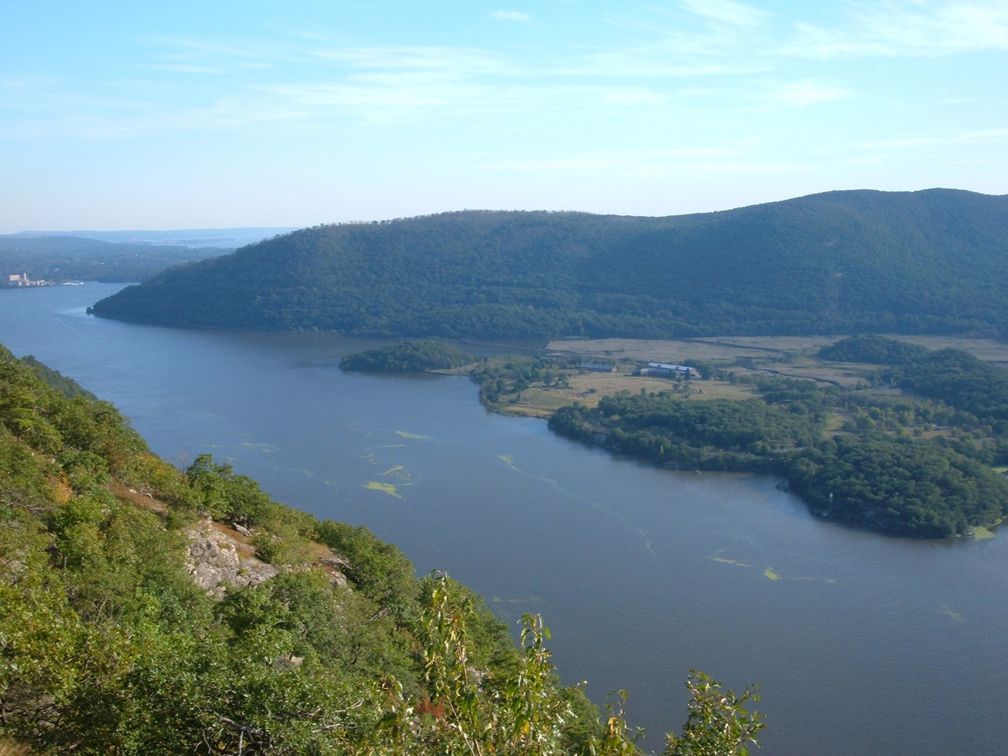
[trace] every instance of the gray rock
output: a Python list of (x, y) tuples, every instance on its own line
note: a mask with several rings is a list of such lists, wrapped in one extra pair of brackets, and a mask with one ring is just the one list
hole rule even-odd
[(350, 565), (348, 561), (337, 555), (333, 554), (319, 560), (319, 563), (325, 571), (329, 574), (332, 584), (341, 587), (345, 587), (349, 584), (344, 572)]
[(247, 547), (215, 527), (212, 521), (205, 520), (187, 530), (189, 544), (186, 562), (193, 580), (212, 597), (218, 599), (223, 598), (228, 588), (254, 585), (274, 577), (278, 572), (277, 568), (264, 562), (245, 552)]

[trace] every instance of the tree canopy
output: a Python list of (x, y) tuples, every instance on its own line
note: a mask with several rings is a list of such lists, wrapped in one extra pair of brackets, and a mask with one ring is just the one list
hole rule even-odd
[(377, 348), (349, 355), (341, 359), (339, 365), (342, 370), (358, 372), (393, 373), (419, 372), (457, 368), (474, 361), (475, 357), (448, 343), (430, 340), (402, 341)]
[(1008, 199), (943, 189), (909, 193), (833, 192), (717, 213), (653, 218), (534, 212), (461, 212), (385, 222), (314, 227), (245, 247), (233, 254), (162, 274), (95, 304), (94, 313), (106, 317), (176, 326), (279, 330), (316, 328), (377, 337), (544, 338), (562, 336), (676, 337), (718, 334), (798, 334), (875, 332), (1008, 334)]

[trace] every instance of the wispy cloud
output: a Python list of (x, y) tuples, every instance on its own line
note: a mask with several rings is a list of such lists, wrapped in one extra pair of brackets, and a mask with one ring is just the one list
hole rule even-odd
[(769, 65), (755, 61), (706, 61), (702, 58), (673, 56), (661, 49), (639, 48), (586, 54), (564, 62), (549, 71), (555, 75), (584, 77), (644, 79), (659, 78), (704, 78), (749, 75), (768, 71)]
[(534, 86), (518, 82), (491, 83), (458, 78), (446, 73), (426, 72), (386, 72), (382, 73), (361, 73), (328, 83), (281, 85), (259, 88), (265, 99), (288, 103), (292, 109), (311, 112), (324, 119), (326, 111), (336, 110), (362, 121), (384, 124), (433, 117), (448, 121), (470, 116), (536, 114), (543, 117), (552, 114), (567, 116), (577, 112), (601, 114), (607, 110), (622, 111), (629, 107), (663, 107), (668, 101), (666, 94), (642, 87), (555, 84)]
[(584, 174), (616, 174), (632, 176), (649, 176), (688, 172), (697, 174), (708, 168), (722, 170), (730, 165), (748, 165), (753, 172), (762, 172), (747, 157), (752, 145), (734, 144), (729, 145), (670, 148), (576, 155), (527, 158), (500, 157), (478, 159), (475, 168), (489, 171), (523, 173), (562, 172), (574, 172)]
[(465, 47), (437, 46), (373, 46), (369, 47), (335, 47), (316, 49), (310, 53), (316, 58), (360, 69), (390, 69), (451, 71), (468, 75), (513, 72), (514, 68), (502, 55), (488, 50)]
[(500, 20), (523, 23), (528, 23), (531, 19), (530, 15), (523, 12), (511, 10), (497, 10), (490, 12), (490, 16)]
[[(32, 86), (30, 78), (0, 77), (1, 111), (23, 113), (22, 121), (7, 124), (7, 136), (40, 128), (93, 135), (118, 135), (161, 129), (218, 129), (262, 122), (316, 124), (447, 122), (471, 116), (536, 113), (559, 124), (584, 116), (602, 120), (646, 113), (649, 123), (681, 123), (684, 115), (717, 112), (720, 121), (790, 109), (806, 109), (861, 95), (863, 86), (850, 80), (840, 66), (832, 76), (827, 62), (809, 78), (792, 79), (796, 56), (831, 58), (855, 55), (935, 54), (978, 49), (1008, 48), (1008, 3), (985, 0), (860, 1), (845, 6), (833, 25), (785, 24), (775, 15), (738, 0), (681, 0), (673, 5), (635, 7), (603, 21), (620, 28), (620, 44), (558, 44), (526, 58), (498, 48), (461, 45), (339, 45), (334, 38), (316, 34), (283, 37), (256, 44), (243, 40), (157, 36), (137, 39), (144, 53), (129, 73), (154, 80), (115, 90), (92, 86), (86, 98), (76, 97), (70, 83), (45, 88)], [(529, 15), (517, 10), (495, 10), (490, 15), (505, 21), (528, 21)], [(251, 69), (271, 69), (269, 78), (249, 75)]]
[(58, 83), (58, 80), (52, 77), (32, 74), (13, 74), (0, 72), (0, 90), (5, 90), (13, 92), (20, 92), (46, 88)]
[(151, 70), (188, 74), (201, 74), (214, 75), (223, 73), (224, 69), (212, 66), (202, 65), (187, 63), (158, 63), (146, 66)]
[(624, 159), (608, 157), (578, 156), (579, 157), (524, 159), (508, 159), (483, 163), (477, 167), (492, 171), (532, 173), (548, 171), (591, 173), (625, 167), (626, 163)]
[(926, 148), (944, 145), (969, 144), (976, 143), (1001, 143), (1008, 144), (1008, 128), (985, 129), (967, 130), (949, 133), (901, 137), (890, 139), (874, 140), (861, 143), (861, 147), (868, 149), (880, 149), (884, 150)]
[(764, 22), (769, 16), (768, 12), (734, 0), (680, 0), (680, 6), (688, 12), (713, 22), (735, 26), (749, 27)]
[(765, 104), (795, 108), (803, 108), (842, 99), (851, 95), (851, 91), (845, 88), (826, 83), (807, 80), (774, 84), (770, 87), (769, 91), (759, 98), (761, 104)]
[(785, 54), (824, 59), (847, 57), (898, 56), (927, 57), (988, 50), (1008, 50), (1008, 5), (1002, 0), (956, 0), (945, 2), (934, 2), (930, 0), (906, 0), (889, 2), (861, 3), (853, 5), (843, 23), (832, 28), (803, 22), (795, 23), (793, 38), (781, 49)]

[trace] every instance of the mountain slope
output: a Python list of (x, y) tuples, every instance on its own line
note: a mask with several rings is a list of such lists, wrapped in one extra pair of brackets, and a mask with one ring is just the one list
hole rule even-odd
[(428, 335), (470, 337), (549, 337), (569, 335), (682, 336), (721, 333), (814, 333), (852, 331), (1008, 332), (1008, 198), (950, 190), (929, 190), (915, 193), (835, 192), (716, 213), (655, 218), (533, 212), (461, 212), (380, 223), (314, 227), (246, 247), (228, 256), (170, 271), (95, 304), (95, 315), (174, 326), (273, 329), (321, 328), (365, 335)]
[[(567, 753), (604, 745), (597, 713), (578, 689), (560, 689), (544, 648), (514, 647), (505, 628), (471, 591), (442, 576), (417, 581), (406, 557), (362, 528), (316, 519), (273, 502), (253, 481), (201, 455), (184, 474), (155, 457), (115, 409), (34, 361), (22, 361), (0, 348), (0, 753), (22, 743), (36, 753), (453, 753), (464, 736), (494, 744), (501, 752), (527, 752), (530, 737), (550, 745), (540, 752)], [(477, 724), (431, 714), (452, 704), (463, 695)], [(508, 712), (524, 712), (519, 696), (530, 695), (531, 722)], [(542, 626), (533, 626), (530, 636), (541, 642)], [(452, 638), (437, 635), (451, 621)], [(228, 586), (218, 584), (230, 565)], [(465, 679), (452, 678), (461, 664)]]
[[(559, 754), (584, 753), (618, 756), (636, 753), (621, 708), (603, 724), (580, 687), (561, 688), (543, 640), (549, 635), (538, 616), (526, 615), (518, 647), (476, 594), (440, 573), (417, 581), (405, 556), (363, 528), (315, 518), (272, 501), (255, 482), (201, 454), (184, 474), (156, 457), (114, 408), (34, 360), (18, 360), (0, 347), (0, 753), (402, 754), (519, 753)], [(736, 696), (702, 673), (690, 672), (691, 715), (680, 739), (671, 735), (666, 753), (735, 752), (762, 729), (761, 716), (746, 709), (752, 690)]]

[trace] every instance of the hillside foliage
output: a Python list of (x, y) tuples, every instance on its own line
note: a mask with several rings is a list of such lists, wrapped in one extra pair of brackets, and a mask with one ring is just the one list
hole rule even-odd
[(321, 329), (378, 337), (547, 338), (561, 336), (679, 337), (718, 334), (804, 334), (874, 332), (1008, 334), (1008, 198), (945, 190), (929, 190), (915, 193), (833, 192), (717, 213), (656, 218), (534, 212), (462, 212), (378, 223), (317, 226), (243, 248), (231, 255), (165, 273), (95, 304), (95, 314), (132, 321), (178, 326), (276, 330)]
[[(580, 688), (561, 687), (545, 643), (550, 635), (538, 616), (525, 616), (517, 648), (505, 627), (473, 592), (440, 573), (418, 580), (404, 555), (363, 528), (314, 518), (274, 502), (254, 481), (203, 454), (184, 473), (157, 459), (113, 407), (60, 380), (52, 386), (40, 378), (38, 365), (18, 360), (0, 346), (0, 747), (14, 742), (40, 753), (367, 754), (636, 753), (636, 746), (620, 709), (603, 722)], [(232, 589), (216, 601), (196, 586), (185, 564), (187, 527), (206, 516), (249, 529), (259, 556), (280, 567), (279, 574), (258, 584)], [(763, 724), (748, 708), (753, 691), (737, 696), (693, 672), (689, 680), (694, 698), (685, 730), (668, 741), (666, 754), (745, 753)], [(343, 586), (311, 560), (323, 543), (349, 561)]]

